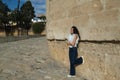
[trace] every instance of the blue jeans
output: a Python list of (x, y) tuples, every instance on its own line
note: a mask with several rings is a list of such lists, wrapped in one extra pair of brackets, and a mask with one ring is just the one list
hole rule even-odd
[(71, 47), (73, 48), (69, 48), (69, 54), (70, 66), (70, 75), (75, 75), (76, 74), (75, 65), (78, 65), (82, 63), (82, 58), (80, 57), (81, 58), (77, 58), (78, 54), (77, 49), (77, 47)]

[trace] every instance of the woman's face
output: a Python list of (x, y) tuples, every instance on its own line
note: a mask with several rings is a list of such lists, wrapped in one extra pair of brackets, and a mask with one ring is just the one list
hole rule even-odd
[(73, 31), (73, 28), (71, 28), (70, 32), (72, 35)]

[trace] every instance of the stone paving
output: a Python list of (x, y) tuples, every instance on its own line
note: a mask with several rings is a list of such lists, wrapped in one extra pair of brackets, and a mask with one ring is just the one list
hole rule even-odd
[(12, 42), (0, 43), (0, 80), (87, 80), (83, 78), (82, 78), (79, 76), (78, 76), (75, 78), (67, 78), (68, 70), (69, 72), (68, 68), (64, 67), (65, 66), (51, 58), (47, 43), (46, 37), (41, 37), (39, 38), (34, 38), (23, 40)]

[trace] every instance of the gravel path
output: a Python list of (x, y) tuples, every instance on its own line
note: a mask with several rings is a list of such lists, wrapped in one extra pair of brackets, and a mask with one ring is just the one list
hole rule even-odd
[(39, 38), (33, 38), (25, 40), (17, 41), (14, 42), (0, 43), (0, 80), (86, 80), (84, 79), (79, 77), (79, 76), (75, 78), (67, 78), (66, 76), (68, 73), (68, 69), (66, 68), (61, 64), (52, 59), (50, 55), (48, 47), (46, 38), (45, 37), (41, 37)]

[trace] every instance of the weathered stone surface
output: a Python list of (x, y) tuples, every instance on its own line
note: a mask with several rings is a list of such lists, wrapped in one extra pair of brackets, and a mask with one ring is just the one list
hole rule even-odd
[[(84, 27), (82, 28), (87, 27), (89, 26), (89, 19), (90, 19), (88, 15), (80, 15), (82, 16), (74, 17), (73, 20), (73, 24), (77, 26), (78, 27)], [(79, 28), (79, 30), (80, 30), (80, 29)]]
[[(52, 55), (54, 58), (62, 63), (67, 64), (65, 65), (69, 65), (68, 60), (69, 62), (68, 53), (68, 49), (65, 47), (67, 47), (66, 43), (61, 42), (63, 41), (58, 41), (54, 42), (50, 41), (51, 42), (48, 42), (50, 50), (55, 52), (52, 52)], [(58, 49), (59, 47), (59, 51)], [(59, 45), (58, 46), (58, 44), (59, 44)], [(64, 47), (63, 48), (63, 46), (64, 46)], [(58, 57), (59, 57), (59, 58), (58, 59)]]
[[(61, 1), (63, 0), (58, 1), (54, 0), (50, 1), (48, 0), (47, 5), (47, 10), (48, 8), (47, 15), (48, 22), (47, 25), (47, 33), (48, 39), (59, 39), (64, 40), (65, 36), (64, 35), (68, 34), (69, 28), (74, 25), (78, 27), (81, 35), (81, 39), (84, 40), (120, 40), (120, 31), (119, 27), (120, 23), (120, 8), (118, 7), (114, 7), (116, 3), (116, 5), (118, 5), (120, 1), (118, 0), (83, 0), (71, 0)], [(112, 5), (114, 6), (110, 7), (114, 9), (104, 8), (110, 5)], [(113, 1), (113, 4), (112, 3)], [(65, 30), (66, 29), (68, 30)], [(59, 34), (60, 33), (62, 34)]]
[(120, 13), (119, 10), (113, 10), (109, 11), (105, 11), (94, 15), (91, 17), (95, 20), (96, 24), (96, 25), (103, 26), (118, 26), (120, 24), (119, 17), (118, 17)]
[[(64, 39), (62, 40), (66, 39), (69, 33), (70, 28), (73, 23), (73, 18), (65, 18), (67, 19), (55, 20), (57, 21), (52, 21), (48, 24), (47, 31), (48, 32), (47, 35), (48, 33), (47, 38), (50, 39), (60, 39), (58, 40)], [(64, 34), (65, 33), (67, 34)]]
[[(120, 77), (118, 76), (119, 75), (119, 65), (116, 65), (119, 64), (119, 56), (120, 56), (120, 44), (112, 44), (112, 43), (102, 43), (102, 44), (99, 44), (99, 43), (88, 43), (86, 42), (85, 44), (84, 42), (81, 42), (79, 46), (78, 53), (80, 55), (77, 57), (84, 56), (84, 61), (85, 63), (77, 67), (77, 75), (84, 76), (85, 78), (89, 80), (106, 80), (108, 78), (108, 79), (111, 79), (109, 78), (110, 75), (109, 74), (111, 74), (111, 75), (113, 74), (117, 76), (117, 78), (115, 78), (115, 80), (120, 80), (118, 79)], [(69, 66), (68, 47), (65, 42), (62, 42), (62, 41), (50, 41), (48, 43), (49, 44), (49, 48), (50, 48), (52, 56), (58, 61), (64, 64), (68, 67)], [(116, 71), (112, 70), (109, 70), (114, 68)], [(118, 58), (115, 59), (116, 56), (118, 56)], [(112, 56), (109, 56), (109, 55), (112, 55)], [(112, 56), (113, 56), (113, 59), (112, 59)], [(107, 57), (106, 55), (108, 55)], [(94, 75), (96, 75), (95, 77)], [(108, 67), (110, 67), (108, 68)], [(111, 60), (110, 60), (111, 59)], [(114, 59), (114, 60), (113, 59)], [(116, 62), (117, 61), (117, 62)], [(111, 65), (112, 65), (112, 66)], [(113, 76), (112, 77), (113, 77)]]
[(73, 17), (81, 15), (81, 10), (80, 6), (76, 6), (74, 7), (70, 9), (69, 8), (68, 15), (70, 17), (72, 17), (75, 16)]
[(92, 14), (98, 12), (100, 12), (103, 8), (103, 7), (100, 0), (92, 0), (90, 1), (85, 3), (81, 5), (81, 10), (82, 14)]
[(119, 10), (120, 6), (120, 0), (105, 0), (106, 5), (106, 9), (111, 9), (118, 8)]
[(79, 51), (79, 56), (83, 55), (85, 59), (85, 64), (81, 65), (77, 67), (77, 71), (78, 75), (84, 76), (86, 79), (91, 80), (120, 80), (120, 75), (119, 77), (120, 71), (119, 66), (120, 60), (119, 55), (120, 57), (120, 26), (119, 28), (120, 22), (120, 0), (57, 0), (59, 1), (53, 0), (48, 0), (49, 5), (47, 4), (48, 11), (47, 12), (47, 17), (48, 21), (47, 26), (47, 36), (49, 47), (51, 51), (52, 56), (58, 61), (66, 65), (67, 66), (69, 66), (68, 51), (68, 47), (66, 44), (66, 39), (69, 33), (71, 26), (75, 25), (79, 29), (82, 42), (80, 44), (78, 49)]
[(106, 56), (105, 64), (106, 62), (105, 67), (106, 72), (105, 70), (106, 78), (105, 76), (106, 80), (110, 79), (108, 80), (119, 80), (120, 78), (119, 71), (120, 73), (120, 63), (119, 59), (120, 61), (120, 56), (114, 55), (106, 55), (105, 58)]
[[(68, 16), (67, 8), (68, 9), (69, 7), (69, 9), (73, 7), (75, 3), (75, 0), (70, 0), (72, 1), (66, 0), (60, 0), (59, 3), (56, 1), (50, 1), (48, 2), (49, 8), (48, 8), (50, 13), (49, 16), (50, 17), (49, 20), (56, 20), (64, 18)], [(67, 6), (66, 4), (67, 2)], [(55, 5), (52, 5), (53, 4)], [(53, 10), (54, 10), (54, 11), (53, 12)]]

